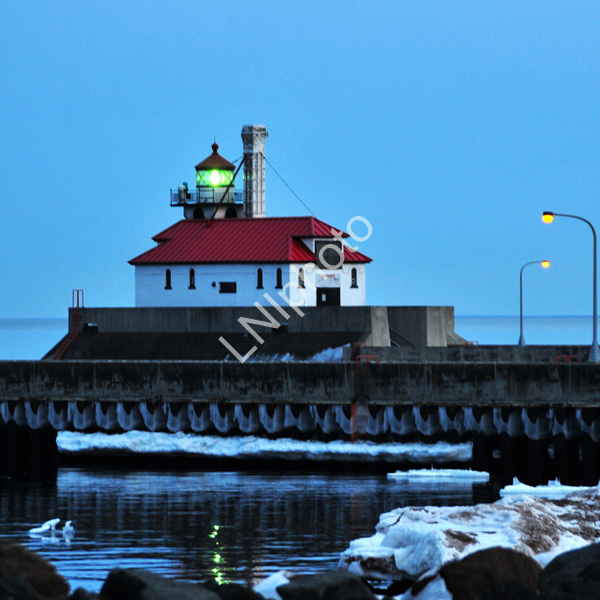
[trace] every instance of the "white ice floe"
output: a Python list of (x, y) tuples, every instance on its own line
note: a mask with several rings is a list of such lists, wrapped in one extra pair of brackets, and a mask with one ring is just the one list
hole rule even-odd
[(75, 531), (74, 527), (72, 525), (72, 520), (67, 520), (62, 530), (62, 533), (65, 538), (71, 539), (74, 537)]
[(266, 600), (282, 600), (277, 591), (277, 587), (284, 585), (290, 582), (290, 572), (283, 570), (271, 575), (257, 584), (253, 587), (254, 591), (262, 595)]
[(41, 535), (45, 534), (50, 535), (56, 532), (56, 525), (60, 522), (61, 518), (54, 518), (45, 522), (40, 526), (32, 528), (27, 532), (33, 536)]
[(400, 481), (416, 481), (420, 485), (424, 480), (428, 481), (432, 480), (449, 481), (461, 481), (488, 482), (490, 478), (489, 472), (476, 471), (468, 469), (432, 469), (423, 469), (403, 471), (398, 471), (388, 474), (388, 478), (394, 479)]
[(399, 508), (381, 515), (373, 536), (352, 541), (340, 560), (340, 566), (363, 576), (386, 579), (418, 578), (425, 573), (436, 569), (449, 560), (459, 558), (478, 550), (494, 546), (510, 547), (534, 557), (543, 565), (560, 553), (600, 540), (600, 494), (598, 488), (582, 488), (558, 499), (551, 499), (528, 495), (510, 495), (492, 504), (458, 507), (413, 507)]
[(587, 488), (575, 486), (568, 486), (562, 485), (558, 480), (550, 481), (546, 486), (530, 486), (522, 483), (515, 477), (512, 485), (506, 486), (499, 491), (502, 497), (521, 494), (529, 495), (547, 498), (562, 498), (573, 492), (588, 490), (595, 490), (599, 488), (595, 487)]
[(282, 438), (274, 440), (252, 436), (234, 437), (207, 436), (194, 434), (135, 431), (111, 435), (100, 433), (65, 432), (57, 434), (57, 445), (61, 453), (100, 452), (155, 453), (165, 454), (178, 453), (215, 457), (287, 459), (292, 460), (305, 459), (319, 461), (333, 460), (340, 461), (371, 461), (406, 462), (416, 464), (459, 462), (470, 462), (472, 453), (471, 443), (453, 444), (442, 442), (435, 444), (413, 443), (389, 443), (330, 441), (331, 442), (304, 441)]

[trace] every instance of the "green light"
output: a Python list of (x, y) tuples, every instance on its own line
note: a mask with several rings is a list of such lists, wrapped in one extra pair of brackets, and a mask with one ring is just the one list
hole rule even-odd
[(233, 182), (234, 172), (229, 170), (212, 169), (210, 170), (201, 170), (197, 171), (196, 180), (198, 186), (223, 187), (230, 185)]

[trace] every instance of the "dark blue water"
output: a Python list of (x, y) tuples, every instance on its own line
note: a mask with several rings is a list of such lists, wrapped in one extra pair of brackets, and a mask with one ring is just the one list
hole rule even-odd
[[(372, 535), (381, 513), (406, 505), (466, 505), (495, 499), (490, 488), (464, 483), (428, 483), (426, 488), (388, 479), (385, 475), (311, 474), (228, 472), (224, 473), (92, 471), (61, 469), (56, 485), (3, 482), (0, 486), (0, 537), (16, 539), (48, 558), (69, 581), (73, 589), (80, 586), (97, 592), (110, 569), (117, 567), (143, 568), (172, 577), (197, 581), (213, 578), (223, 581), (255, 582), (282, 569), (303, 572), (313, 572), (336, 567), (341, 553), (353, 539)], [(29, 537), (27, 530), (53, 517), (74, 521), (75, 535), (69, 545), (60, 533), (43, 540)]]
[(68, 333), (68, 324), (67, 319), (56, 318), (52, 319), (36, 318), (28, 318), (24, 319), (0, 319), (0, 360), (39, 360), (55, 345)]
[[(593, 317), (577, 316), (554, 316), (542, 317), (526, 316), (523, 320), (523, 327), (524, 337), (528, 345), (582, 345), (591, 344), (593, 337)], [(456, 316), (455, 321), (455, 331), (465, 339), (484, 345), (518, 345), (520, 330), (520, 317), (516, 316)]]

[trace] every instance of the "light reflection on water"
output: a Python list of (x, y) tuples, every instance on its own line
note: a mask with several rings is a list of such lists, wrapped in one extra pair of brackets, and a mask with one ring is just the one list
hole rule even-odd
[[(61, 469), (56, 486), (4, 482), (0, 488), (0, 506), (3, 517), (0, 527), (0, 537), (16, 539), (50, 559), (73, 586), (98, 591), (111, 568), (141, 568), (172, 577), (197, 581), (213, 577), (225, 581), (257, 581), (283, 568), (308, 573), (336, 567), (340, 554), (354, 538), (373, 535), (380, 514), (400, 506), (413, 505), (466, 505), (495, 499), (491, 490), (465, 482), (427, 482), (427, 488), (389, 479), (384, 475), (327, 473), (321, 474), (227, 472), (223, 473), (97, 471), (91, 472), (78, 469)], [(59, 532), (54, 539), (31, 539), (27, 533), (30, 528), (54, 517), (73, 521), (75, 536), (69, 546)]]

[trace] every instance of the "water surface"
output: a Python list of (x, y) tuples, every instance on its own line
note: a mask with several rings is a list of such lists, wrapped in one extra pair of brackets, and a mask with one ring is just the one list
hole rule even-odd
[[(200, 581), (210, 577), (225, 581), (256, 581), (282, 569), (308, 573), (336, 567), (341, 553), (353, 539), (372, 535), (381, 513), (406, 505), (465, 505), (497, 499), (490, 488), (465, 482), (428, 482), (420, 485), (395, 481), (383, 475), (326, 473), (314, 474), (226, 472), (221, 473), (165, 472), (139, 472), (112, 470), (85, 471), (68, 467), (60, 470), (56, 485), (3, 482), (0, 488), (0, 506), (3, 517), (0, 527), (0, 537), (16, 539), (48, 558), (69, 581), (73, 589), (81, 585), (91, 591), (98, 591), (111, 568), (119, 567), (143, 568), (171, 577)], [(54, 517), (72, 521), (77, 533), (69, 545), (59, 532), (54, 538), (31, 538), (27, 533), (30, 528)]]

